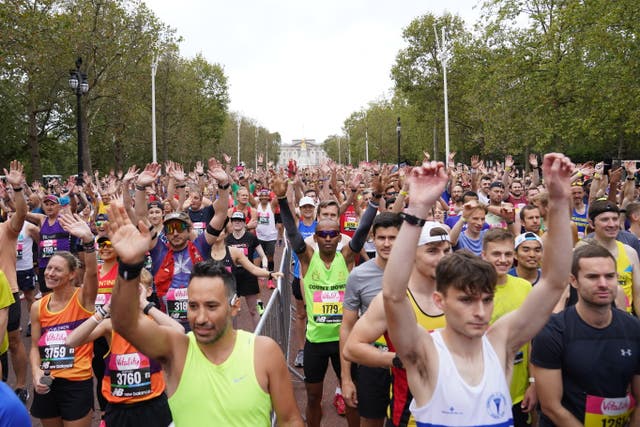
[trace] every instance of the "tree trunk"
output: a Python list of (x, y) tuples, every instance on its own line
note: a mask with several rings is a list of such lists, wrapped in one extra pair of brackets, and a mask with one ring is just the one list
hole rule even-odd
[[(36, 107), (33, 100), (30, 100), (28, 115), (28, 132), (27, 141), (30, 153), (32, 174), (32, 179), (41, 180), (42, 176), (42, 168), (39, 150), (36, 111)], [(29, 89), (31, 92), (32, 87), (30, 82), (29, 85)]]

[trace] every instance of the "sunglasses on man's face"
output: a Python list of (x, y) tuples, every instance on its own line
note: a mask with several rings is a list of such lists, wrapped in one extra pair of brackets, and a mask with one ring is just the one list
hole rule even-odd
[(320, 230), (315, 233), (317, 237), (326, 239), (328, 237), (333, 239), (334, 238), (340, 235), (340, 232), (337, 230)]
[(100, 242), (98, 245), (99, 249), (111, 248), (112, 246), (112, 242), (108, 240), (107, 240)]
[(176, 232), (180, 233), (184, 231), (188, 228), (187, 224), (183, 222), (171, 222), (169, 223), (164, 225), (164, 230), (166, 234), (172, 234)]
[(101, 226), (106, 225), (107, 221), (103, 221), (101, 220), (99, 221), (95, 221), (96, 228), (97, 227), (103, 227)]

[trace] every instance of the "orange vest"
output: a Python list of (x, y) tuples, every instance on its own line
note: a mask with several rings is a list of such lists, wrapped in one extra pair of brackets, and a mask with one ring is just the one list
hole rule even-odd
[(53, 294), (49, 293), (41, 299), (39, 309), (39, 318), (41, 326), (41, 335), (38, 341), (39, 352), (41, 359), (41, 370), (51, 370), (53, 378), (62, 378), (74, 381), (80, 381), (92, 378), (92, 370), (91, 363), (93, 352), (93, 341), (75, 348), (65, 345), (66, 338), (69, 334), (93, 314), (82, 307), (80, 300), (80, 288), (77, 287), (68, 303), (61, 311), (53, 312), (48, 309), (48, 305)]
[(122, 403), (129, 404), (150, 400), (162, 394), (165, 389), (165, 383), (162, 373), (160, 364), (141, 353), (120, 335), (113, 331), (111, 338), (110, 352), (105, 361), (105, 374), (102, 381), (102, 393), (109, 402), (118, 404)]

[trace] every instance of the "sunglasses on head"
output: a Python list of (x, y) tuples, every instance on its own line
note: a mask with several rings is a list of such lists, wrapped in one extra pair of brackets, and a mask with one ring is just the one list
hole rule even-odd
[(172, 234), (176, 232), (180, 233), (186, 230), (187, 230), (188, 227), (186, 223), (178, 221), (174, 222), (171, 222), (167, 224), (164, 225), (164, 230), (166, 234)]
[(106, 240), (101, 242), (98, 244), (99, 249), (107, 248), (111, 248), (112, 247), (112, 243), (110, 240)]
[(325, 238), (329, 237), (330, 238), (334, 238), (340, 235), (340, 232), (337, 230), (319, 230), (321, 231), (316, 231), (316, 236), (320, 238)]

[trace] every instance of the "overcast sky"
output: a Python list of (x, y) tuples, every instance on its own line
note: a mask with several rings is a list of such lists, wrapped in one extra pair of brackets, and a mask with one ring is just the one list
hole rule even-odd
[(258, 0), (236, 1), (204, 0), (145, 0), (147, 4), (163, 22), (173, 27), (184, 40), (181, 45), (181, 54), (189, 58), (201, 53), (209, 62), (222, 64), (229, 81), (230, 109), (252, 119), (272, 132), (280, 132), (283, 142), (304, 138), (323, 142), (329, 135), (340, 134), (343, 122), (353, 112), (389, 93), (393, 86), (389, 73), (398, 51), (405, 46), (401, 32), (414, 18), (428, 13), (441, 14), (445, 11), (460, 15), (470, 27), (480, 15), (479, 0), (399, 0), (394, 2), (379, 0)]

